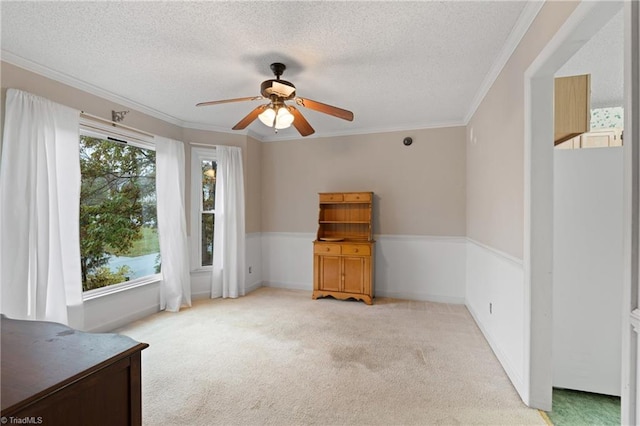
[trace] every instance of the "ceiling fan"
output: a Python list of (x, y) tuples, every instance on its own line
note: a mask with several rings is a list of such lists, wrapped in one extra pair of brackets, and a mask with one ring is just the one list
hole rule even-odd
[(354, 116), (352, 112), (347, 110), (308, 99), (296, 96), (296, 89), (293, 84), (280, 78), (287, 66), (281, 63), (272, 63), (270, 67), (276, 78), (264, 81), (261, 85), (261, 96), (238, 98), (198, 103), (196, 107), (227, 103), (268, 99), (269, 103), (258, 106), (234, 126), (233, 130), (243, 130), (257, 118), (269, 127), (273, 127), (277, 130), (287, 128), (293, 125), (303, 137), (313, 134), (315, 131), (295, 106), (286, 104), (285, 101), (293, 100), (297, 105), (349, 121), (353, 121)]

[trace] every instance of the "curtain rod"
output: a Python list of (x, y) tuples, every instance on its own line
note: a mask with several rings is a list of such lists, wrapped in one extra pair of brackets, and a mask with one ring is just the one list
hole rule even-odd
[(214, 144), (215, 145), (202, 143), (192, 142), (187, 143), (192, 146), (202, 147), (209, 148), (214, 148), (217, 146)]
[(134, 128), (129, 126), (125, 125), (97, 116), (81, 111), (81, 117), (92, 120), (100, 122), (124, 129), (130, 131), (149, 137), (154, 138), (154, 135)]

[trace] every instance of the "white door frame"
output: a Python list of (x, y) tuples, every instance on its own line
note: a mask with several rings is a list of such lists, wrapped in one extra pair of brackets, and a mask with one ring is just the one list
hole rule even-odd
[(640, 330), (640, 280), (640, 253), (639, 249), (640, 233), (640, 2), (635, 1), (625, 3), (625, 64), (624, 68), (625, 88), (625, 113), (623, 150), (624, 160), (624, 270), (622, 324), (622, 363), (621, 424), (636, 425), (640, 420), (640, 403), (638, 399), (639, 343), (638, 334)]
[[(525, 332), (529, 332), (525, 339), (525, 387), (528, 392), (526, 405), (547, 411), (551, 410), (552, 386), (552, 336), (553, 248), (553, 150), (554, 120), (553, 107), (554, 73), (622, 8), (622, 2), (588, 2), (582, 1), (556, 34), (540, 53), (525, 73), (524, 203), (524, 252), (523, 261), (525, 292)], [(629, 141), (625, 122), (625, 147)], [(625, 173), (625, 181), (631, 181), (630, 173)], [(625, 73), (625, 87), (631, 83)], [(625, 53), (631, 47), (625, 41)], [(634, 216), (637, 231), (638, 214)], [(622, 291), (631, 294), (627, 286)], [(625, 24), (630, 19), (625, 14)], [(629, 382), (623, 376), (623, 383)], [(624, 156), (629, 157), (629, 149)], [(627, 328), (629, 322), (627, 310)], [(630, 195), (626, 190), (625, 197)]]

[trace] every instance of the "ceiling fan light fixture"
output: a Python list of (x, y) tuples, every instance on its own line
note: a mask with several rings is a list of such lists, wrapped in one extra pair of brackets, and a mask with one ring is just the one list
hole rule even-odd
[(258, 115), (258, 117), (262, 123), (269, 127), (274, 127), (278, 130), (283, 129), (290, 127), (294, 120), (294, 117), (291, 113), (286, 106), (268, 106), (263, 112)]
[(275, 111), (272, 107), (267, 107), (263, 112), (258, 115), (258, 117), (262, 123), (269, 127), (272, 127), (274, 123), (274, 120), (276, 116), (276, 112)]
[(275, 129), (284, 129), (290, 127), (294, 120), (294, 117), (289, 111), (286, 107), (283, 106), (278, 109), (276, 116), (275, 125)]

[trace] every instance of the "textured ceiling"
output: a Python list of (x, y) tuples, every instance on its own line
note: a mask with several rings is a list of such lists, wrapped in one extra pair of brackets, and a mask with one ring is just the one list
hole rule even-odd
[[(197, 102), (258, 95), (261, 81), (272, 78), (269, 63), (283, 62), (288, 67), (282, 78), (296, 84), (297, 95), (354, 111), (355, 121), (349, 122), (300, 107), (318, 136), (376, 132), (464, 124), (509, 44), (521, 23), (529, 2), (516, 1), (374, 2), (268, 2), (20, 2), (1, 1), (1, 40), (3, 60), (34, 69), (82, 88), (96, 88), (128, 106), (188, 127), (227, 131), (261, 102), (255, 101), (195, 108)], [(282, 130), (276, 135), (257, 120), (247, 129), (261, 140), (299, 137), (294, 128)]]

